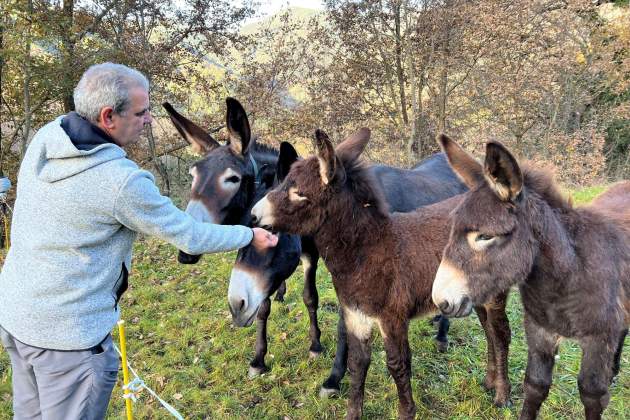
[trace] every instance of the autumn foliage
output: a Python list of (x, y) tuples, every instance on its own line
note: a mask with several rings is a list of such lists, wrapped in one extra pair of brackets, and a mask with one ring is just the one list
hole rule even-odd
[(294, 143), (302, 154), (309, 151), (310, 137), (317, 126), (326, 129), (337, 142), (359, 126), (369, 126), (374, 134), (367, 156), (373, 160), (407, 167), (437, 150), (435, 134), (445, 130), (475, 153), (480, 153), (487, 139), (501, 140), (522, 157), (554, 165), (561, 179), (568, 184), (589, 184), (630, 176), (630, 12), (627, 2), (521, 0), (510, 2), (445, 0), (349, 1), (326, 0), (324, 10), (291, 9), (264, 20), (243, 25), (257, 10), (247, 1), (236, 7), (229, 1), (198, 2), (192, 0), (159, 2), (93, 1), (58, 2), (22, 0), (2, 2), (2, 137), (1, 170), (14, 179), (23, 149), (38, 127), (55, 116), (72, 109), (71, 90), (83, 71), (92, 63), (111, 59), (143, 70), (151, 80), (155, 122), (132, 156), (157, 174), (163, 191), (179, 195), (189, 181), (185, 172), (193, 157), (172, 128), (158, 105), (166, 99), (200, 125), (222, 131), (225, 96), (236, 96), (245, 106), (261, 141), (276, 146), (282, 139)]

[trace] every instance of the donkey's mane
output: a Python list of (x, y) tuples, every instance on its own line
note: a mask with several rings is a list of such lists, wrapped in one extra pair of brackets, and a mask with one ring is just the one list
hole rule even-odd
[(259, 153), (272, 155), (276, 158), (279, 154), (279, 150), (276, 148), (272, 146), (263, 143), (259, 143), (259, 139), (257, 136), (254, 140), (254, 145), (253, 152), (257, 152)]
[(368, 169), (368, 165), (361, 159), (357, 158), (346, 158), (342, 155), (340, 158), (346, 173), (346, 184), (357, 201), (365, 207), (373, 207), (382, 217), (388, 217), (389, 213), (388, 205), (385, 200), (383, 192), (371, 173)]
[(279, 156), (279, 150), (269, 145), (258, 142), (259, 138), (258, 135), (252, 139), (253, 144), (250, 150), (251, 155), (260, 163), (267, 164), (271, 164), (275, 166), (276, 161)]
[(533, 191), (543, 198), (551, 207), (556, 209), (567, 210), (572, 208), (572, 204), (569, 198), (565, 197), (560, 191), (554, 179), (553, 173), (552, 169), (543, 167), (536, 167), (530, 162), (526, 162), (521, 165), (521, 169), (523, 174), (525, 187), (529, 190)]

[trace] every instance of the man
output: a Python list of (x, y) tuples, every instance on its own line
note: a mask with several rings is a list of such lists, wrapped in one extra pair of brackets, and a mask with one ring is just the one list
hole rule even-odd
[(0, 338), (11, 359), (13, 374), (13, 402), (15, 419), (98, 419), (104, 418), (119, 367), (110, 332), (119, 318), (118, 301), (127, 287), (127, 276), (131, 263), (131, 250), (137, 232), (157, 236), (191, 255), (232, 250), (251, 244), (262, 250), (277, 243), (277, 237), (262, 229), (239, 226), (222, 226), (197, 222), (160, 194), (150, 173), (142, 170), (127, 157), (122, 148), (138, 140), (145, 125), (152, 121), (149, 109), (148, 81), (141, 73), (119, 64), (105, 63), (90, 67), (83, 75), (74, 92), (76, 111), (58, 118), (40, 129), (31, 142), (20, 167), (12, 226), (12, 243), (0, 276)]

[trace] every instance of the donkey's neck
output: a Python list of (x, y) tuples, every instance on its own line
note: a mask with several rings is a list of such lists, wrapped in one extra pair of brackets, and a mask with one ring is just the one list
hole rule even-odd
[[(540, 245), (530, 276), (520, 288), (525, 311), (540, 325), (563, 336), (574, 337), (598, 333), (614, 326), (614, 320), (624, 320), (623, 305), (630, 308), (630, 301), (623, 298), (624, 280), (630, 278), (630, 260), (627, 242), (619, 228), (600, 214), (587, 208), (575, 209), (567, 207), (559, 209), (533, 202), (536, 207), (530, 213), (530, 222), (534, 228), (536, 240)], [(626, 284), (626, 290), (630, 290), (630, 284)]]
[(272, 147), (261, 143), (255, 142), (250, 152), (257, 164), (262, 165), (271, 165), (276, 166), (277, 160), (279, 155), (279, 151)]
[(566, 282), (570, 280), (571, 275), (579, 262), (575, 247), (575, 239), (567, 222), (573, 215), (574, 210), (566, 208), (559, 209), (553, 208), (545, 201), (538, 196), (528, 197), (527, 210), (530, 224), (533, 230), (534, 236), (538, 244), (538, 250), (532, 271), (532, 276), (544, 277), (548, 280), (540, 282), (540, 286), (552, 288), (564, 288)]
[(314, 236), (319, 251), (333, 277), (341, 280), (360, 270), (363, 266), (378, 263), (376, 254), (378, 249), (385, 248), (395, 253), (391, 220), (388, 215), (381, 214), (378, 209), (366, 204), (355, 203), (353, 198), (347, 200), (354, 205), (339, 207), (329, 213), (326, 221)]

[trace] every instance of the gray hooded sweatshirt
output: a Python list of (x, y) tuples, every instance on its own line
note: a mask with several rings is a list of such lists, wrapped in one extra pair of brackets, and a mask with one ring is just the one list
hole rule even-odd
[(119, 318), (118, 299), (126, 287), (127, 271), (131, 266), (132, 245), (138, 232), (157, 237), (192, 255), (238, 249), (251, 242), (254, 232), (245, 226), (223, 226), (197, 222), (172, 204), (171, 200), (161, 195), (152, 175), (127, 158), (123, 149), (112, 143), (100, 144), (88, 150), (78, 150), (61, 126), (62, 116), (39, 130), (29, 146), (18, 173), (17, 196), (12, 221), (11, 246), (0, 274), (0, 325), (18, 340), (29, 345), (54, 350), (77, 350), (91, 348), (103, 340), (112, 329)]

